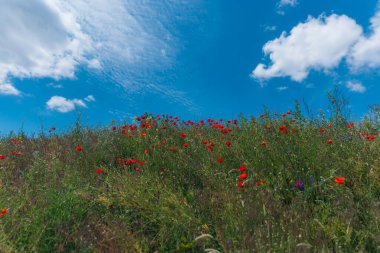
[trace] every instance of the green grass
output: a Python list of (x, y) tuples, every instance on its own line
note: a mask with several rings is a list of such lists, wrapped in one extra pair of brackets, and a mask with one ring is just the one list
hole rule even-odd
[[(204, 126), (198, 122), (184, 124), (181, 120), (145, 115), (146, 119), (124, 126), (112, 124), (99, 129), (84, 128), (78, 124), (74, 129), (60, 133), (56, 130), (38, 137), (27, 137), (21, 133), (0, 139), (0, 154), (7, 157), (0, 160), (0, 209), (4, 208), (9, 212), (0, 217), (0, 252), (7, 252), (380, 252), (380, 162), (379, 123), (366, 120), (348, 128), (346, 119), (339, 117), (318, 120), (304, 118), (297, 107), (295, 111), (284, 116), (268, 113), (261, 117), (246, 119), (241, 117), (236, 122), (217, 122), (229, 131), (221, 132), (222, 128), (205, 120)], [(241, 165), (246, 165), (247, 179), (239, 179)], [(335, 182), (336, 177), (345, 177), (345, 183), (341, 185)], [(302, 181), (304, 189), (295, 187), (296, 181)], [(285, 126), (289, 133), (280, 130), (280, 126)], [(22, 152), (22, 155), (12, 155), (12, 151)], [(375, 140), (367, 140), (367, 135), (374, 136)], [(76, 146), (83, 146), (83, 151), (77, 151)], [(240, 181), (244, 184), (243, 188), (236, 187)], [(100, 168), (104, 171), (99, 174), (95, 172)], [(138, 158), (137, 162), (127, 160)], [(220, 164), (217, 158), (224, 158)]]

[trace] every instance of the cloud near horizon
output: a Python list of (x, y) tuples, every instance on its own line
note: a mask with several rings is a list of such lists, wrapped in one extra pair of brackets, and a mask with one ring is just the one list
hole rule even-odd
[[(60, 96), (52, 96), (46, 103), (46, 107), (50, 110), (54, 110), (62, 113), (66, 113), (74, 110), (78, 107), (82, 107), (87, 108), (87, 106), (85, 102), (81, 99), (75, 99), (77, 98), (72, 99), (68, 99), (64, 97)], [(88, 102), (92, 102), (96, 100), (95, 99), (92, 95), (90, 95), (83, 99)]]

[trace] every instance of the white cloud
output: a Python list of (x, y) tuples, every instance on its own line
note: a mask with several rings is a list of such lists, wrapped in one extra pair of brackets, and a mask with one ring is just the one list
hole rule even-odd
[(58, 89), (63, 88), (63, 85), (59, 84), (51, 83), (49, 83), (45, 86), (54, 88)]
[(280, 86), (276, 88), (277, 90), (282, 91), (286, 90), (290, 87), (284, 86)]
[(90, 102), (96, 101), (93, 95), (89, 95), (85, 98), (84, 99), (85, 101)]
[(82, 32), (81, 28), (71, 13), (62, 10), (58, 0), (14, 0), (10, 1), (1, 1), (0, 16), (0, 32), (1, 36), (0, 45), (0, 84), (5, 82), (11, 77), (25, 78), (36, 77), (51, 77), (57, 79), (65, 77), (70, 78), (74, 77), (74, 73), (78, 64), (87, 61), (86, 55), (94, 49), (92, 41), (89, 36)]
[(339, 15), (333, 14), (327, 17), (323, 15), (316, 18), (309, 16), (306, 22), (299, 24), (291, 29), (289, 36), (284, 31), (280, 37), (266, 43), (263, 48), (265, 55), (269, 55), (272, 64), (269, 67), (261, 63), (253, 70), (252, 75), (255, 78), (264, 79), (289, 76), (292, 80), (300, 82), (306, 78), (311, 70), (328, 70), (337, 66), (347, 54), (349, 50), (360, 37), (362, 33), (362, 28), (352, 19), (344, 15)]
[(375, 68), (380, 67), (380, 6), (375, 15), (371, 19), (371, 27), (370, 25), (371, 32), (369, 36), (362, 36), (352, 49), (348, 58), (348, 62), (351, 66), (351, 70), (356, 71), (360, 70), (364, 67)]
[(87, 107), (87, 105), (80, 99), (67, 99), (63, 97), (59, 96), (54, 96), (50, 98), (46, 103), (47, 108), (51, 110), (55, 110), (60, 112), (62, 113), (66, 113), (72, 111), (77, 107)]
[(288, 5), (293, 6), (295, 6), (297, 4), (297, 0), (282, 0), (278, 3), (279, 7), (280, 7)]
[[(132, 0), (16, 0), (9, 1), (1, 0), (0, 15), (0, 84), (9, 83), (10, 78), (34, 78), (49, 77), (58, 80), (62, 78), (74, 78), (77, 67), (84, 66), (98, 71), (91, 73), (108, 83), (112, 83), (121, 88), (127, 93), (142, 92), (152, 92), (146, 88), (146, 83), (156, 82), (160, 76), (153, 70), (158, 70), (170, 68), (177, 53), (183, 46), (175, 35), (181, 36), (181, 31), (177, 30), (176, 24), (186, 25), (203, 21), (199, 17), (199, 1), (187, 0), (146, 1)], [(154, 92), (170, 96), (177, 91), (166, 84), (158, 83)], [(185, 102), (185, 97), (181, 98), (175, 97)]]
[(274, 31), (278, 28), (276, 26), (272, 26), (266, 25), (268, 26), (264, 26), (264, 31)]
[(346, 86), (350, 91), (360, 93), (364, 93), (366, 90), (365, 86), (364, 86), (359, 82), (348, 81), (346, 84)]
[(12, 85), (8, 83), (1, 84), (0, 82), (0, 94), (7, 95), (13, 95), (17, 96), (21, 95), (21, 92), (18, 90)]

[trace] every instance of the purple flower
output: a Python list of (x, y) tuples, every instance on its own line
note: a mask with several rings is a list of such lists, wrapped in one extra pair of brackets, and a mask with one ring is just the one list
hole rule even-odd
[(304, 183), (300, 180), (295, 183), (295, 187), (299, 189), (300, 191), (304, 191)]

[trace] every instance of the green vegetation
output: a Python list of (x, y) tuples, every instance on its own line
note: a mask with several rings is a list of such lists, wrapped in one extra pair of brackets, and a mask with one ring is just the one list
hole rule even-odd
[(341, 106), (331, 98), (332, 118), (325, 118), (322, 112), (318, 120), (302, 116), (298, 102), (294, 111), (276, 115), (268, 112), (256, 118), (231, 120), (183, 121), (174, 117), (143, 115), (132, 124), (112, 125), (99, 129), (81, 127), (79, 122), (73, 130), (65, 132), (53, 129), (37, 138), (28, 137), (20, 133), (0, 140), (0, 210), (0, 252), (380, 252), (380, 160), (379, 123), (375, 115), (353, 124), (342, 116)]

